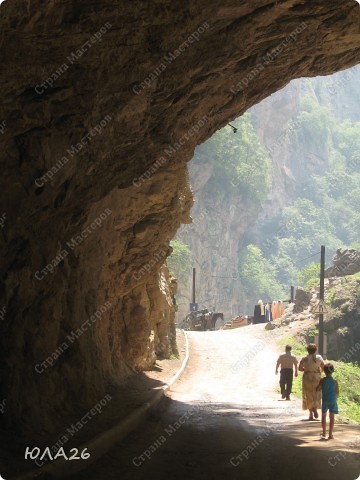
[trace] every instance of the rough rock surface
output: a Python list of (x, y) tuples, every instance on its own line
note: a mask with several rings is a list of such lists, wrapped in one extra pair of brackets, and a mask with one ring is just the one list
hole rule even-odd
[(301, 288), (297, 288), (295, 298), (295, 303), (294, 312), (301, 312), (307, 308), (310, 305), (311, 295), (310, 293)]
[[(360, 279), (355, 278), (351, 277), (325, 279), (325, 300), (327, 311), (324, 317), (324, 330), (327, 334), (327, 351), (328, 359), (340, 360), (348, 362), (360, 362)], [(279, 327), (299, 321), (306, 323), (310, 321), (314, 327), (318, 327), (318, 315), (313, 313), (314, 308), (319, 300), (319, 288), (313, 288), (310, 293), (300, 289), (297, 290), (295, 303), (290, 305), (286, 308), (282, 317), (272, 322), (275, 327)], [(306, 341), (314, 341), (313, 331)]]
[[(195, 201), (194, 206), (191, 211), (193, 223), (182, 227), (179, 231), (176, 238), (188, 245), (192, 253), (193, 264), (196, 268), (196, 299), (199, 304), (199, 308), (207, 308), (214, 311), (223, 313), (226, 321), (241, 313), (249, 313), (244, 307), (246, 303), (246, 298), (238, 271), (238, 254), (239, 242), (248, 227), (254, 220), (256, 208), (246, 201), (243, 195), (237, 193), (224, 199), (218, 199), (214, 205), (214, 194), (211, 180), (212, 166), (199, 162), (189, 164), (190, 179)], [(180, 291), (178, 321), (183, 320), (188, 312), (192, 294), (191, 283), (191, 272), (185, 271), (179, 278), (179, 286), (183, 287)], [(253, 314), (253, 304), (249, 309)]]
[[(327, 2), (294, 0), (275, 2), (270, 0), (169, 2), (62, 0), (39, 1), (5, 0), (0, 7), (1, 76), (0, 131), (2, 172), (0, 182), (2, 218), (0, 231), (4, 260), (1, 265), (0, 308), (2, 312), (1, 333), (1, 396), (8, 401), (1, 422), (46, 433), (58, 430), (69, 413), (82, 415), (134, 369), (146, 368), (153, 360), (157, 345), (167, 344), (167, 325), (171, 325), (171, 313), (161, 268), (168, 251), (168, 244), (181, 223), (186, 223), (192, 200), (187, 179), (186, 162), (191, 159), (195, 146), (259, 101), (297, 77), (327, 74), (360, 63), (360, 8), (353, 0)], [(79, 337), (41, 374), (34, 367), (52, 355), (74, 330)], [(166, 309), (168, 319), (156, 312)], [(92, 316), (102, 308), (101, 319)]]
[(338, 248), (333, 258), (333, 266), (329, 267), (325, 272), (325, 277), (329, 278), (334, 277), (339, 277), (348, 275), (352, 275), (360, 272), (360, 253), (354, 249), (348, 249)]
[(330, 358), (341, 359), (344, 361), (356, 362), (360, 362), (360, 280), (352, 277), (335, 278), (330, 284), (326, 297), (329, 304), (329, 314), (325, 316), (325, 324), (324, 328), (328, 335), (328, 352)]

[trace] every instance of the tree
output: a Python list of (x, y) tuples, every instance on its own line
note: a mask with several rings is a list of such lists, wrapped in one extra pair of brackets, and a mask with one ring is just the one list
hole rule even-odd
[(336, 127), (334, 131), (334, 147), (345, 157), (348, 170), (351, 173), (355, 172), (360, 173), (360, 122), (352, 122), (349, 120), (343, 122)]
[(174, 275), (178, 277), (187, 272), (188, 272), (191, 267), (191, 262), (192, 256), (190, 248), (185, 244), (179, 240), (173, 240), (169, 243), (172, 248), (172, 254), (168, 257), (167, 262), (171, 271)]
[(320, 272), (320, 264), (318, 263), (310, 263), (299, 272), (298, 277), (299, 283), (307, 289), (311, 290), (310, 289), (319, 284)]
[(265, 301), (283, 297), (284, 293), (283, 287), (277, 282), (276, 275), (276, 269), (269, 261), (265, 259), (260, 249), (254, 245), (250, 244), (240, 252), (239, 259), (239, 272), (246, 291), (249, 297), (255, 303), (260, 297)]
[(313, 97), (309, 95), (305, 95), (301, 100), (300, 108), (300, 112), (289, 125), (293, 133), (293, 142), (296, 145), (306, 145), (311, 148), (312, 147), (316, 148), (328, 143), (330, 130), (334, 119), (330, 112), (327, 108), (321, 107)]
[(271, 185), (270, 160), (260, 142), (251, 122), (251, 115), (247, 113), (232, 123), (237, 130), (235, 134), (231, 132), (229, 127), (219, 131), (207, 142), (199, 147), (196, 152), (196, 161), (202, 163), (211, 163), (214, 167), (214, 171), (209, 183), (209, 187), (213, 192), (222, 193), (222, 198), (235, 194), (239, 191), (245, 202), (260, 206), (265, 201)]

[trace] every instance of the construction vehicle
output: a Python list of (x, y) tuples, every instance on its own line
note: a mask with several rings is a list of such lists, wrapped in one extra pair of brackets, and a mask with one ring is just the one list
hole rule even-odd
[(192, 303), (190, 303), (190, 313), (188, 313), (182, 323), (182, 327), (186, 330), (197, 331), (218, 330), (224, 326), (224, 322), (223, 313), (210, 311), (207, 309), (198, 310), (198, 303), (196, 303), (195, 291), (196, 283), (195, 281), (196, 277), (196, 270), (197, 269), (193, 268), (193, 274), (192, 297)]
[(184, 326), (186, 330), (197, 331), (217, 330), (223, 327), (224, 323), (223, 313), (217, 312), (212, 312), (207, 309), (202, 309), (204, 310), (193, 311), (186, 315), (185, 319)]

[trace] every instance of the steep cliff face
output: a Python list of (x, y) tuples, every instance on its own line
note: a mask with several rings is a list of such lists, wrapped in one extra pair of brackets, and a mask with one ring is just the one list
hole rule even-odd
[(185, 166), (195, 147), (244, 111), (296, 77), (329, 73), (360, 63), (359, 7), (354, 1), (331, 2), (290, 0), (281, 2), (214, 2), (204, 1), (175, 3), (165, 0), (153, 3), (113, 1), (90, 2), (70, 0), (65, 2), (7, 0), (1, 4), (1, 94), (0, 129), (2, 172), (0, 183), (2, 216), (1, 231), (3, 257), (0, 308), (7, 311), (1, 324), (2, 396), (7, 399), (7, 408), (0, 420), (13, 426), (21, 424), (44, 431), (54, 431), (70, 410), (83, 412), (134, 369), (146, 368), (153, 361), (156, 349), (167, 349), (171, 310), (164, 274), (159, 271), (168, 253), (168, 245), (181, 223), (187, 223), (192, 202)]
[(262, 211), (258, 219), (259, 224), (272, 218), (278, 214), (283, 207), (291, 203), (303, 190), (308, 182), (309, 175), (326, 171), (328, 166), (328, 153), (324, 145), (313, 147), (304, 142), (294, 148), (293, 138), (297, 129), (296, 118), (300, 110), (300, 102), (304, 95), (311, 94), (317, 99), (313, 88), (306, 79), (294, 81), (283, 90), (273, 95), (251, 110), (257, 127), (258, 134), (272, 161), (272, 186), (271, 193), (266, 203), (264, 203)]
[[(181, 227), (176, 237), (188, 246), (192, 253), (192, 262), (196, 270), (196, 298), (199, 308), (205, 308), (224, 313), (224, 317), (228, 319), (239, 312), (246, 301), (238, 271), (238, 255), (239, 241), (243, 236), (248, 226), (253, 224), (256, 213), (256, 208), (249, 206), (241, 195), (233, 196), (226, 202), (214, 204), (212, 193), (206, 182), (204, 187), (199, 190), (194, 188), (195, 205), (191, 212), (194, 223), (190, 226)], [(188, 312), (191, 299), (191, 274), (190, 270), (179, 277), (179, 303), (178, 320), (183, 319)], [(189, 167), (191, 181), (194, 181), (194, 186), (199, 177), (203, 179), (204, 165), (193, 164)], [(200, 166), (200, 171), (196, 171)]]

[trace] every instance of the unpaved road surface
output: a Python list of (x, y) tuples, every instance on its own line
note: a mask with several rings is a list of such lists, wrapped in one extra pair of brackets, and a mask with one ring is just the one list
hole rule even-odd
[(175, 383), (169, 395), (143, 426), (111, 450), (108, 455), (92, 465), (87, 471), (76, 475), (76, 479), (116, 479), (127, 480), (204, 479), (309, 480), (356, 480), (360, 474), (360, 427), (336, 424), (334, 440), (320, 441), (320, 423), (307, 421), (307, 412), (302, 412), (300, 400), (282, 401), (276, 391), (278, 379), (275, 375), (275, 365), (279, 350), (276, 343), (278, 331), (266, 332), (261, 324), (230, 331), (202, 332), (189, 332), (190, 350), (190, 360), (181, 378)]

